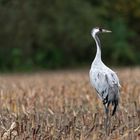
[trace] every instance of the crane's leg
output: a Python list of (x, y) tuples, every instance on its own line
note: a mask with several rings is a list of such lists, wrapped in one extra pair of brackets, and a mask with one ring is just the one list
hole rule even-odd
[(106, 115), (105, 120), (105, 131), (107, 135), (108, 130), (107, 132), (108, 124), (108, 113), (109, 111), (106, 105), (104, 103), (105, 113)]
[(106, 116), (105, 121), (105, 127), (106, 135), (109, 135), (109, 106), (110, 102), (106, 103), (108, 104), (104, 104), (105, 112)]

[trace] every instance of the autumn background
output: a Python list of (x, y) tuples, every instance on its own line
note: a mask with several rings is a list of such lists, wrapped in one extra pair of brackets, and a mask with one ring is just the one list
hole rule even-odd
[[(140, 51), (140, 0), (48, 0), (0, 0), (0, 140), (90, 140), (140, 140)], [(95, 42), (91, 35), (92, 28), (98, 26), (111, 30), (112, 34), (100, 34), (102, 49), (102, 59), (104, 63), (117, 73), (121, 83), (119, 106), (115, 115), (109, 118), (110, 122), (108, 128), (108, 136), (105, 132), (105, 114), (102, 102), (98, 97), (96, 91), (91, 85), (89, 79), (89, 72), (90, 66), (95, 56), (96, 50)]]

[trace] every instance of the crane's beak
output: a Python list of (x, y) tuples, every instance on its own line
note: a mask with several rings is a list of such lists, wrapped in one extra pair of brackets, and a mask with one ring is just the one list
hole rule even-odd
[(102, 29), (102, 33), (103, 32), (109, 33), (112, 32), (112, 31), (104, 29)]

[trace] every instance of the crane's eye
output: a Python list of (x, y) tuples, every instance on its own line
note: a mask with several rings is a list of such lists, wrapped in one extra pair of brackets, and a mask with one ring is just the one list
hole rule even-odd
[(99, 31), (102, 32), (102, 28), (99, 28)]

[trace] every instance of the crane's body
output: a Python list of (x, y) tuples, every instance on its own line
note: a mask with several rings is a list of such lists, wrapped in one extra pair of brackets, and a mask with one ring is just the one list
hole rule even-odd
[(94, 63), (93, 61), (90, 71), (90, 80), (92, 85), (96, 90), (99, 97), (103, 102), (104, 106), (105, 104), (106, 111), (108, 111), (108, 107), (111, 102), (114, 106), (114, 109), (112, 113), (113, 116), (116, 110), (117, 104), (118, 106), (119, 94), (119, 81), (117, 76), (115, 72), (114, 72), (102, 63), (100, 66), (94, 64)]
[(119, 80), (115, 72), (113, 71), (109, 68), (102, 62), (101, 55), (101, 46), (100, 41), (97, 35), (97, 33), (106, 32), (111, 32), (111, 31), (99, 28), (94, 28), (92, 31), (92, 37), (95, 39), (97, 50), (95, 58), (92, 63), (91, 68), (89, 73), (90, 79), (90, 81), (92, 85), (96, 90), (98, 95), (102, 101), (104, 105), (106, 114), (107, 115), (107, 119), (108, 121), (108, 116), (109, 106), (111, 102), (113, 106), (114, 106), (112, 114), (113, 115), (115, 114), (117, 106), (118, 106), (119, 98), (119, 86), (120, 88)]

